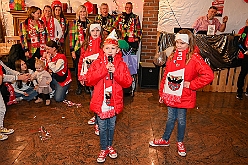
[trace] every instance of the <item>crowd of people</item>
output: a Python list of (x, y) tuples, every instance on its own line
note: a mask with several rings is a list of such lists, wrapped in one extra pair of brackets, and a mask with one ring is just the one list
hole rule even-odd
[[(73, 60), (77, 85), (76, 94), (79, 95), (84, 91), (91, 94), (90, 108), (95, 114), (88, 122), (88, 124), (95, 124), (95, 133), (100, 136), (100, 146), (101, 150), (97, 158), (97, 162), (105, 162), (106, 157), (117, 158), (117, 152), (112, 145), (116, 121), (116, 115), (120, 113), (123, 109), (123, 88), (129, 87), (132, 83), (133, 79), (126, 64), (122, 60), (121, 46), (119, 41), (124, 41), (136, 54), (142, 37), (142, 31), (139, 16), (132, 12), (133, 6), (131, 2), (127, 2), (125, 6), (125, 11), (116, 16), (109, 14), (108, 4), (104, 3), (100, 4), (100, 14), (96, 16), (94, 21), (89, 19), (87, 9), (84, 5), (80, 5), (77, 10), (75, 20), (69, 23), (62, 12), (62, 4), (57, 1), (50, 6), (46, 5), (43, 10), (35, 6), (31, 6), (28, 11), (28, 16), (26, 20), (20, 24), (20, 32), (21, 42), (27, 60), (17, 60), (15, 63), (15, 70), (13, 70), (0, 61), (0, 84), (8, 89), (10, 95), (7, 105), (24, 100), (40, 103), (45, 99), (45, 105), (49, 106), (51, 102), (51, 98), (58, 102), (64, 101), (72, 80), (71, 73), (68, 67), (68, 62), (62, 48), (66, 46), (65, 39), (68, 33), (70, 52)], [(186, 156), (186, 150), (183, 142), (186, 126), (186, 113), (188, 108), (194, 108), (196, 101), (196, 90), (212, 82), (214, 78), (213, 72), (200, 55), (195, 42), (195, 37), (189, 30), (183, 29), (176, 34), (174, 48), (167, 60), (164, 74), (160, 85), (159, 94), (159, 103), (165, 103), (168, 107), (168, 117), (165, 131), (161, 139), (154, 140), (149, 142), (150, 146), (169, 146), (169, 139), (174, 127), (176, 121), (178, 122), (177, 151), (180, 156)], [(209, 23), (216, 25), (215, 31), (224, 31), (228, 17), (224, 17), (222, 24), (214, 17), (218, 9), (210, 6), (207, 16), (200, 17), (193, 26), (197, 31), (206, 30)], [(15, 130), (5, 128), (3, 124), (6, 107), (4, 103), (4, 99), (0, 94), (0, 140), (4, 140)], [(239, 79), (239, 98), (243, 85), (243, 78), (247, 73), (247, 68), (245, 64), (242, 68), (246, 69)], [(247, 56), (247, 37), (244, 37), (246, 49), (243, 53)], [(241, 33), (247, 33), (247, 29), (245, 28)]]

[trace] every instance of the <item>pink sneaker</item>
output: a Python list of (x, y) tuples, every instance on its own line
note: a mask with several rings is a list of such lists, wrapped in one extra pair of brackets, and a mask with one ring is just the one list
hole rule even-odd
[(153, 146), (169, 146), (170, 143), (169, 140), (167, 141), (161, 138), (161, 139), (154, 140), (149, 142), (150, 145)]
[(99, 136), (99, 129), (97, 123), (94, 127), (95, 130), (95, 134)]
[(178, 154), (181, 156), (186, 156), (186, 150), (184, 145), (183, 142), (177, 142)]
[(117, 154), (116, 150), (114, 150), (112, 146), (110, 146), (108, 147), (109, 153), (109, 157), (113, 159), (116, 158), (117, 158)]
[(97, 161), (97, 162), (101, 163), (105, 162), (106, 158), (109, 153), (109, 152), (108, 148), (107, 150), (101, 150), (98, 156)]

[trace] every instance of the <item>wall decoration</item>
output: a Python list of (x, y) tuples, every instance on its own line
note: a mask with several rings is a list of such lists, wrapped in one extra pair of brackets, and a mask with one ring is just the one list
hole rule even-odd
[(226, 0), (213, 0), (212, 5), (213, 6), (217, 7), (218, 8), (216, 16), (218, 17), (222, 17), (224, 6), (224, 1)]

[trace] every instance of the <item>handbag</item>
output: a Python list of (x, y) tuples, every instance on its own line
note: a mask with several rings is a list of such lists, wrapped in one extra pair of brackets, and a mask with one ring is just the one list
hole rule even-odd
[(136, 54), (132, 54), (132, 48), (128, 51), (126, 51), (122, 50), (123, 56), (123, 60), (127, 65), (129, 69), (131, 75), (137, 74), (137, 70), (138, 66), (137, 56)]

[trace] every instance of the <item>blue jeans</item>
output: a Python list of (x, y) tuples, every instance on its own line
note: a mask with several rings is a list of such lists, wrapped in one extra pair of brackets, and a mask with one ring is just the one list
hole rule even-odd
[(55, 90), (54, 97), (55, 101), (60, 102), (62, 102), (65, 98), (67, 90), (69, 89), (70, 83), (62, 87), (53, 77), (52, 79), (52, 83), (51, 81), (50, 85), (53, 90)]
[(35, 97), (39, 94), (34, 90), (35, 89), (31, 87), (26, 90), (22, 92), (25, 92), (29, 94), (29, 96), (24, 96), (26, 95), (15, 92), (15, 94), (16, 98), (20, 97), (24, 98), (22, 99), (25, 100), (30, 101), (34, 99), (34, 97)]
[(112, 117), (113, 118), (102, 119), (98, 116), (97, 115), (98, 127), (99, 125), (100, 140), (101, 150), (106, 150), (108, 146), (112, 146), (113, 139), (114, 133), (115, 128), (116, 116)]
[(168, 141), (174, 128), (176, 120), (177, 120), (178, 124), (178, 128), (177, 141), (179, 142), (183, 142), (185, 132), (186, 124), (186, 114), (187, 110), (183, 108), (176, 108), (168, 107), (168, 116), (167, 120), (166, 127), (164, 134), (162, 138), (163, 139), (167, 141)]

